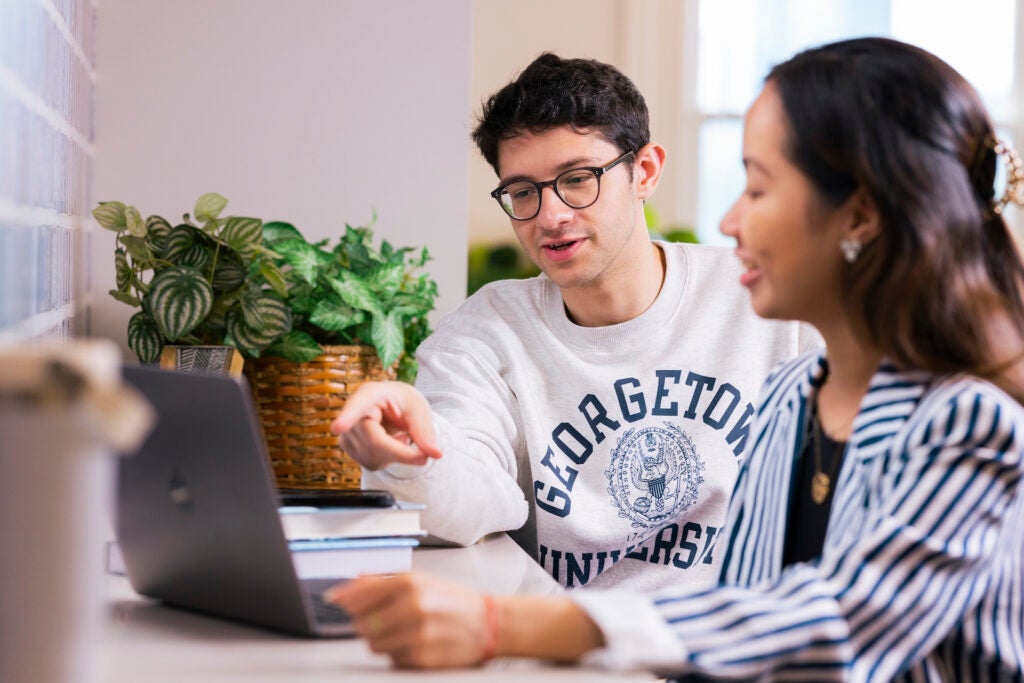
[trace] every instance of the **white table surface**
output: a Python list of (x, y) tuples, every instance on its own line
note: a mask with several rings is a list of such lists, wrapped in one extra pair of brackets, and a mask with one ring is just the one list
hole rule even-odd
[[(242, 681), (253, 683), (269, 681), (341, 683), (347, 681), (508, 681), (542, 683), (553, 681), (652, 681), (655, 677), (643, 672), (607, 672), (591, 668), (558, 666), (522, 659), (498, 659), (479, 669), (432, 672), (394, 670), (386, 657), (372, 653), (361, 639), (301, 639), (164, 606), (136, 595), (124, 577), (108, 577), (109, 618), (101, 653), (101, 681), (108, 683), (202, 683)], [(449, 577), (459, 583), (495, 593), (557, 594), (563, 589), (506, 535), (494, 535), (469, 548), (420, 548), (414, 552), (414, 569)]]

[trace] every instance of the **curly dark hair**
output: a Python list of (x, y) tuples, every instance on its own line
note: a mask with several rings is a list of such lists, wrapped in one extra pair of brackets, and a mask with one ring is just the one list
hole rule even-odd
[(613, 66), (593, 60), (581, 59), (563, 59), (552, 53), (544, 53), (538, 57), (514, 80), (487, 99), (472, 137), (487, 162), (498, 172), (498, 143), (526, 132), (540, 132), (567, 124), (574, 129), (596, 132), (623, 152), (638, 150), (650, 141), (648, 109), (645, 100), (631, 80)]

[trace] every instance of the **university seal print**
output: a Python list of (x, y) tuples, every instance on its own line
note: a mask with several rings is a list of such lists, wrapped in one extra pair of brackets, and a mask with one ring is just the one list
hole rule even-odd
[(612, 451), (610, 467), (605, 472), (609, 482), (608, 490), (621, 516), (630, 520), (638, 535), (678, 518), (682, 512), (696, 503), (700, 486), (703, 482), (704, 463), (698, 456), (691, 439), (675, 425), (666, 422), (662, 425), (626, 430)]

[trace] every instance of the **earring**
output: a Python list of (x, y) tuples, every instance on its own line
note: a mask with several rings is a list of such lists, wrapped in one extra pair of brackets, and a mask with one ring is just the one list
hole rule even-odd
[(855, 238), (845, 238), (840, 240), (839, 246), (844, 258), (846, 262), (852, 264), (857, 260), (862, 250), (863, 245), (859, 239)]

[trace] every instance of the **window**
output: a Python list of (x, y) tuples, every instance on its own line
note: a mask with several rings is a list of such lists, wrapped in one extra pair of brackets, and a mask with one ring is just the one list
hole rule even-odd
[(92, 118), (95, 71), (93, 63), (93, 2), (45, 2), (0, 0), (0, 344), (14, 343), (45, 336), (68, 338), (84, 316), (76, 317), (75, 281), (85, 283), (85, 273), (76, 272), (75, 260), (87, 228), (93, 151)]
[[(1017, 26), (1023, 22), (1013, 0), (975, 0), (967, 4), (956, 0), (750, 0), (699, 0), (695, 19), (697, 44), (696, 75), (697, 170), (696, 225), (701, 242), (730, 245), (733, 241), (717, 232), (719, 219), (742, 190), (741, 140), (743, 113), (758, 92), (770, 67), (807, 47), (854, 36), (884, 35), (915, 44), (938, 55), (959, 71), (978, 89), (1002, 136), (1011, 141), (1024, 139), (1020, 134), (1022, 119), (1017, 102), (1024, 94), (1024, 82), (1014, 66), (1021, 51), (1016, 42)], [(1019, 231), (1019, 209), (1008, 214)]]

